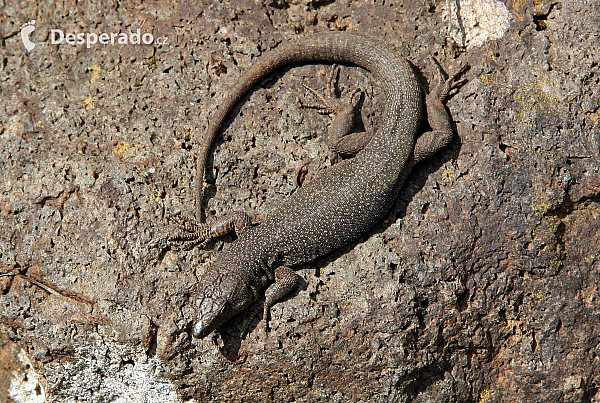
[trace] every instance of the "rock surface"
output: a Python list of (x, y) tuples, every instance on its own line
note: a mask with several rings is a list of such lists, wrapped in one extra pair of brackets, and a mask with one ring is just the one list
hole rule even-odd
[[(0, 12), (0, 83), (1, 87), (0, 142), (0, 273), (0, 297), (1, 359), (13, 378), (0, 376), (0, 395), (31, 402), (17, 391), (24, 372), (11, 364), (22, 349), (47, 401), (257, 401), (339, 402), (354, 401), (533, 401), (598, 402), (600, 382), (600, 174), (600, 10), (593, 0), (569, 2), (476, 0), (456, 2), (371, 2), (300, 0), (193, 1), (178, 7), (166, 1), (67, 5), (9, 1)], [(353, 245), (299, 270), (306, 283), (301, 291), (273, 308), (269, 329), (259, 322), (245, 338), (236, 337), (236, 321), (218, 336), (200, 341), (190, 339), (196, 278), (231, 237), (214, 242), (205, 249), (161, 251), (156, 242), (170, 229), (165, 214), (193, 214), (194, 149), (225, 90), (261, 53), (295, 37), (331, 30), (356, 31), (381, 38), (409, 58), (428, 82), (436, 70), (426, 56), (435, 55), (449, 72), (467, 63), (469, 82), (448, 103), (458, 135), (449, 148), (415, 169), (386, 220)], [(245, 98), (218, 144), (211, 162), (217, 183), (208, 190), (208, 215), (231, 209), (253, 212), (257, 221), (295, 190), (295, 168), (311, 157), (313, 169), (329, 165), (324, 137), (330, 118), (301, 108), (296, 98), (311, 99), (303, 84), (323, 89), (331, 67), (320, 65), (294, 66), (272, 77)], [(137, 32), (168, 38), (165, 45), (51, 45), (52, 28), (68, 33)], [(343, 66), (339, 83), (344, 92), (363, 87), (367, 94), (362, 112), (364, 126), (377, 125), (382, 102), (379, 88), (366, 71)], [(37, 47), (27, 52), (21, 41), (21, 23), (36, 20), (31, 37)]]

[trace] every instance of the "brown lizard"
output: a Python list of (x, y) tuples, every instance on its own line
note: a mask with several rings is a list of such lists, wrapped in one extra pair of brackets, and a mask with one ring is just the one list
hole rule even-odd
[[(427, 117), (432, 130), (418, 136), (422, 113), (422, 93), (413, 69), (405, 59), (390, 49), (389, 45), (368, 37), (345, 33), (328, 33), (287, 43), (260, 57), (229, 91), (210, 122), (207, 133), (201, 145), (197, 168), (196, 203), (197, 220), (177, 218), (173, 221), (188, 233), (168, 238), (170, 242), (184, 242), (204, 245), (214, 238), (234, 230), (239, 237), (221, 252), (200, 278), (197, 320), (193, 328), (193, 336), (200, 338), (207, 335), (238, 313), (255, 304), (263, 307), (263, 318), (267, 318), (270, 307), (297, 287), (299, 278), (291, 268), (313, 260), (353, 241), (366, 232), (388, 212), (403, 182), (414, 165), (430, 156), (450, 142), (453, 136), (451, 120), (442, 102), (464, 82), (455, 80), (462, 69), (444, 81), (440, 81), (426, 97)], [(243, 213), (235, 213), (208, 223), (202, 222), (202, 206), (205, 164), (214, 139), (225, 119), (241, 98), (264, 77), (285, 65), (300, 62), (329, 62), (355, 64), (371, 72), (385, 91), (386, 103), (381, 126), (372, 136), (366, 133), (351, 133), (357, 101), (354, 92), (344, 101), (331, 97), (321, 97), (322, 104), (310, 106), (336, 115), (332, 124), (330, 143), (338, 153), (357, 154), (353, 158), (343, 160), (319, 173), (277, 208), (259, 225), (251, 227), (249, 218)]]

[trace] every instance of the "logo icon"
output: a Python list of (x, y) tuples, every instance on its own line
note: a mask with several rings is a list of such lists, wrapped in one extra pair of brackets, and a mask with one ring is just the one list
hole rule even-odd
[(35, 45), (36, 44), (29, 40), (29, 36), (35, 29), (35, 20), (31, 20), (25, 24), (21, 27), (21, 37), (24, 45), (27, 51), (34, 49)]

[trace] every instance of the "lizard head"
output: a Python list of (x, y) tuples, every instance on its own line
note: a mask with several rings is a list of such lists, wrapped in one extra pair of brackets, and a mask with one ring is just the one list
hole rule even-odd
[(193, 327), (193, 336), (196, 338), (203, 338), (215, 330), (249, 305), (256, 299), (247, 284), (241, 276), (232, 273), (228, 270), (221, 270), (217, 269), (209, 269), (200, 280), (200, 297), (197, 301), (198, 314), (198, 318)]

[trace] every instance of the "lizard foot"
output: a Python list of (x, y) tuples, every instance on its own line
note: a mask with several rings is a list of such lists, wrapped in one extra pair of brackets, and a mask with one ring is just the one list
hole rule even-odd
[(359, 89), (356, 89), (345, 99), (336, 95), (340, 69), (340, 65), (335, 65), (328, 80), (327, 86), (324, 94), (304, 84), (302, 85), (317, 98), (321, 102), (317, 103), (305, 103), (300, 100), (301, 107), (306, 108), (316, 109), (319, 114), (339, 114), (349, 110), (355, 110), (360, 100), (360, 96), (355, 99), (355, 95), (363, 92)]
[(336, 83), (339, 76), (339, 67), (335, 67), (328, 83), (327, 88), (324, 95), (305, 85), (305, 86), (319, 101), (319, 103), (309, 104), (300, 103), (303, 107), (316, 109), (320, 114), (334, 114), (333, 118), (329, 128), (329, 134), (326, 141), (330, 149), (334, 154), (331, 160), (333, 165), (337, 159), (338, 155), (353, 156), (366, 147), (372, 137), (373, 131), (368, 128), (364, 131), (354, 131), (356, 124), (359, 120), (359, 105), (365, 94), (361, 89), (356, 89), (344, 97), (337, 96)]
[(434, 97), (438, 99), (443, 103), (448, 97), (453, 95), (457, 92), (459, 88), (467, 82), (467, 78), (463, 78), (457, 81), (457, 77), (466, 71), (467, 67), (466, 65), (461, 66), (457, 71), (450, 75), (448, 77), (446, 80), (442, 80), (443, 75), (443, 71), (440, 64), (438, 60), (431, 56), (438, 71), (437, 78), (438, 82), (431, 92), (430, 91), (430, 96)]
[(306, 104), (301, 101), (301, 107), (307, 108), (316, 109), (319, 114), (339, 114), (347, 110), (355, 110), (360, 100), (360, 96), (355, 98), (355, 95), (360, 93), (362, 96), (362, 90), (356, 89), (345, 99), (340, 98), (333, 96), (324, 95), (312, 88), (304, 85), (305, 88), (315, 95), (315, 97), (321, 101), (320, 103), (314, 103)]
[(191, 218), (185, 217), (169, 216), (168, 219), (171, 224), (181, 229), (185, 233), (168, 236), (166, 240), (168, 244), (179, 246), (183, 249), (189, 249), (194, 246), (198, 245), (202, 248), (212, 239), (210, 236), (210, 232), (207, 224), (201, 223)]
[(454, 132), (451, 119), (444, 104), (445, 100), (456, 92), (460, 86), (466, 82), (466, 78), (457, 81), (457, 77), (466, 70), (466, 65), (460, 68), (443, 81), (443, 72), (439, 63), (435, 58), (431, 57), (438, 70), (437, 79), (437, 83), (432, 89), (430, 93), (426, 95), (427, 120), (431, 130), (424, 133), (419, 136), (415, 144), (413, 151), (413, 160), (415, 164), (428, 158), (449, 144), (454, 136)]
[(167, 236), (166, 241), (168, 244), (180, 246), (184, 249), (188, 249), (196, 245), (202, 248), (215, 238), (234, 231), (239, 235), (250, 226), (251, 221), (248, 215), (242, 212), (233, 212), (225, 215), (225, 217), (215, 220), (210, 223), (203, 223), (190, 218), (184, 217), (171, 216), (168, 218), (170, 222), (182, 230), (184, 233), (172, 236)]

